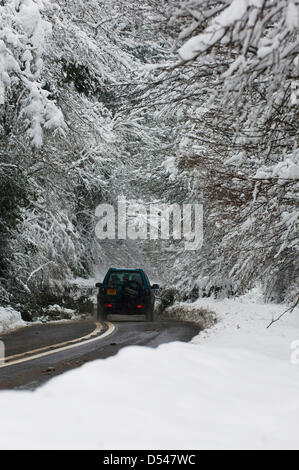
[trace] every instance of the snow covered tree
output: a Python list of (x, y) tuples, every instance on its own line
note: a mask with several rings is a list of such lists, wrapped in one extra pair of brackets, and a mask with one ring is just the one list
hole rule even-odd
[[(243, 290), (255, 279), (263, 279), (268, 297), (279, 301), (294, 295), (298, 277), (297, 253), (298, 245), (298, 214), (296, 210), (296, 194), (299, 176), (297, 84), (299, 67), (298, 52), (299, 3), (292, 1), (235, 1), (229, 2), (190, 2), (184, 2), (181, 8), (191, 16), (193, 26), (197, 23), (198, 34), (185, 29), (180, 36), (193, 35), (178, 49), (183, 62), (196, 61), (199, 67), (203, 64), (215, 65), (220, 62), (217, 72), (220, 78), (215, 80), (216, 90), (204, 117), (212, 139), (213, 162), (210, 166), (206, 197), (219, 203), (219, 215), (229, 220), (219, 247), (216, 263), (238, 282)], [(192, 129), (196, 139), (197, 123)], [(216, 137), (222, 136), (222, 144)]]
[[(21, 301), (31, 293), (31, 298), (38, 298), (39, 293), (48, 288), (61, 290), (76, 276), (86, 276), (96, 267), (100, 272), (113, 261), (127, 263), (131, 253), (136, 258), (136, 247), (105, 246), (95, 238), (94, 208), (102, 201), (114, 203), (122, 186), (128, 195), (131, 195), (125, 176), (145, 153), (158, 146), (158, 139), (150, 129), (151, 125), (145, 116), (125, 107), (128, 103), (127, 90), (132, 90), (141, 74), (142, 65), (148, 60), (156, 60), (160, 45), (159, 40), (153, 41), (153, 33), (142, 29), (151, 10), (151, 1), (140, 8), (139, 2), (111, 2), (107, 10), (107, 3), (93, 0), (72, 3), (62, 0), (55, 3), (24, 0), (20, 2), (9, 1), (0, 6), (5, 30), (5, 64), (7, 75), (2, 84), (3, 102), (0, 108), (2, 121), (1, 154), (3, 165), (17, 164), (26, 189), (25, 202), (17, 204), (18, 220), (7, 238), (7, 256), (2, 258), (6, 273), (1, 282), (5, 290)], [(20, 39), (14, 46), (7, 40), (8, 32)], [(8, 53), (13, 59), (14, 68), (8, 65)], [(9, 215), (3, 213), (4, 224)], [(56, 118), (49, 113), (54, 110)]]
[(151, 76), (156, 87), (152, 93), (152, 102), (177, 105), (185, 119), (181, 119), (182, 128), (178, 135), (177, 166), (182, 169), (197, 170), (200, 174), (200, 187), (204, 189), (206, 216), (205, 246), (192, 265), (192, 276), (196, 282), (206, 274), (213, 284), (231, 278), (235, 289), (243, 291), (258, 279), (263, 282), (267, 297), (277, 300), (294, 297), (298, 278), (297, 256), (298, 242), (298, 214), (296, 210), (298, 183), (298, 55), (298, 1), (236, 0), (213, 1), (209, 0), (188, 0), (180, 2), (170, 2), (165, 10), (169, 17), (168, 32), (178, 43), (178, 57), (175, 61), (171, 53), (160, 69), (154, 68)]
[[(1, 231), (2, 250), (1, 279), (3, 298), (9, 293), (36, 293), (50, 285), (61, 288), (73, 277), (90, 273), (95, 265), (100, 273), (112, 262), (126, 264), (134, 260), (149, 265), (169, 282), (176, 282), (187, 297), (190, 291), (206, 294), (225, 286), (227, 291), (243, 291), (256, 280), (262, 280), (268, 297), (281, 300), (294, 297), (297, 273), (296, 256), (297, 231), (296, 192), (298, 181), (297, 131), (298, 127), (298, 41), (297, 37), (298, 1), (230, 0), (174, 0), (162, 3), (157, 0), (110, 1), (94, 0), (78, 1), (8, 0), (0, 3), (0, 190), (2, 198)], [(163, 203), (205, 202), (204, 247), (197, 253), (186, 253), (181, 242), (143, 243), (100, 243), (94, 236), (94, 209), (102, 201), (115, 203), (119, 195), (144, 203), (156, 201)], [(7, 205), (4, 196), (18, 190), (18, 196)]]
[(42, 80), (43, 58), (45, 47), (46, 39), (51, 32), (51, 24), (42, 18), (42, 12), (50, 3), (42, 0), (7, 0), (0, 5), (0, 21), (3, 26), (0, 32), (0, 97), (2, 132), (7, 133), (10, 128), (9, 118), (22, 120), (22, 129), (35, 147), (41, 147), (43, 140), (43, 133), (47, 130), (63, 130), (64, 126), (63, 114), (49, 97), (49, 92), (44, 88)]

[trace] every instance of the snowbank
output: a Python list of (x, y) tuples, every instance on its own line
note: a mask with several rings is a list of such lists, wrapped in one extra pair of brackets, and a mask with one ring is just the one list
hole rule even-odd
[(53, 379), (35, 392), (0, 392), (1, 416), (0, 446), (4, 449), (26, 448), (135, 449), (226, 449), (235, 448), (276, 449), (299, 448), (299, 365), (291, 361), (291, 343), (299, 338), (298, 310), (266, 330), (273, 314), (281, 313), (283, 307), (262, 304), (257, 298), (244, 297), (236, 301), (201, 300), (196, 303), (218, 312), (219, 323), (205, 332), (201, 332), (191, 343), (172, 343), (163, 345), (156, 349), (141, 347), (127, 347), (110, 359), (94, 361), (64, 375)]
[(163, 312), (162, 317), (168, 319), (184, 321), (190, 322), (197, 323), (201, 329), (207, 329), (211, 327), (215, 324), (217, 320), (214, 311), (212, 311), (208, 305), (204, 307), (199, 304), (195, 303), (176, 302), (172, 305), (166, 308)]
[(18, 328), (26, 326), (26, 323), (22, 320), (21, 315), (18, 311), (15, 310), (11, 307), (0, 307), (0, 334), (7, 333), (7, 332), (15, 329)]

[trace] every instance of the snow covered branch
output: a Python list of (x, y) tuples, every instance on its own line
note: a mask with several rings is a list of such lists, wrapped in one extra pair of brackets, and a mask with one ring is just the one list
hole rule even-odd
[(44, 130), (58, 130), (63, 131), (65, 125), (62, 113), (53, 101), (49, 99), (49, 92), (43, 88), (42, 74), (43, 68), (43, 55), (46, 49), (46, 41), (52, 30), (51, 24), (42, 17), (42, 11), (49, 5), (47, 0), (7, 0), (0, 8), (0, 21), (4, 26), (0, 31), (0, 106), (11, 105), (11, 96), (15, 92), (21, 99), (15, 98), (20, 108), (19, 118), (25, 119), (26, 134), (34, 147), (41, 147), (43, 143)]

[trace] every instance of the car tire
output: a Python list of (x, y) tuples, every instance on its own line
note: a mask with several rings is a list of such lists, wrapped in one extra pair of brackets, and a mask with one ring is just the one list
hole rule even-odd
[(146, 318), (147, 322), (152, 322), (154, 319), (154, 314), (153, 310), (151, 310), (146, 314)]
[(106, 314), (104, 312), (102, 307), (98, 304), (97, 307), (97, 321), (105, 321), (106, 319)]
[(128, 299), (135, 300), (141, 297), (141, 286), (139, 282), (135, 281), (128, 281), (122, 285), (122, 296), (124, 299)]

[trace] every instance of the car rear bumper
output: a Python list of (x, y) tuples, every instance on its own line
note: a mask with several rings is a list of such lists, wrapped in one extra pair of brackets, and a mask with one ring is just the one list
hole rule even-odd
[(110, 307), (102, 306), (103, 310), (105, 314), (120, 315), (139, 315), (146, 314), (148, 310), (147, 308), (143, 307), (142, 308), (132, 307), (121, 308), (116, 306)]
[(147, 315), (150, 310), (150, 305), (139, 300), (139, 302), (131, 302), (127, 303), (119, 301), (113, 301), (106, 299), (98, 299), (98, 305), (105, 315), (109, 314), (122, 315)]

